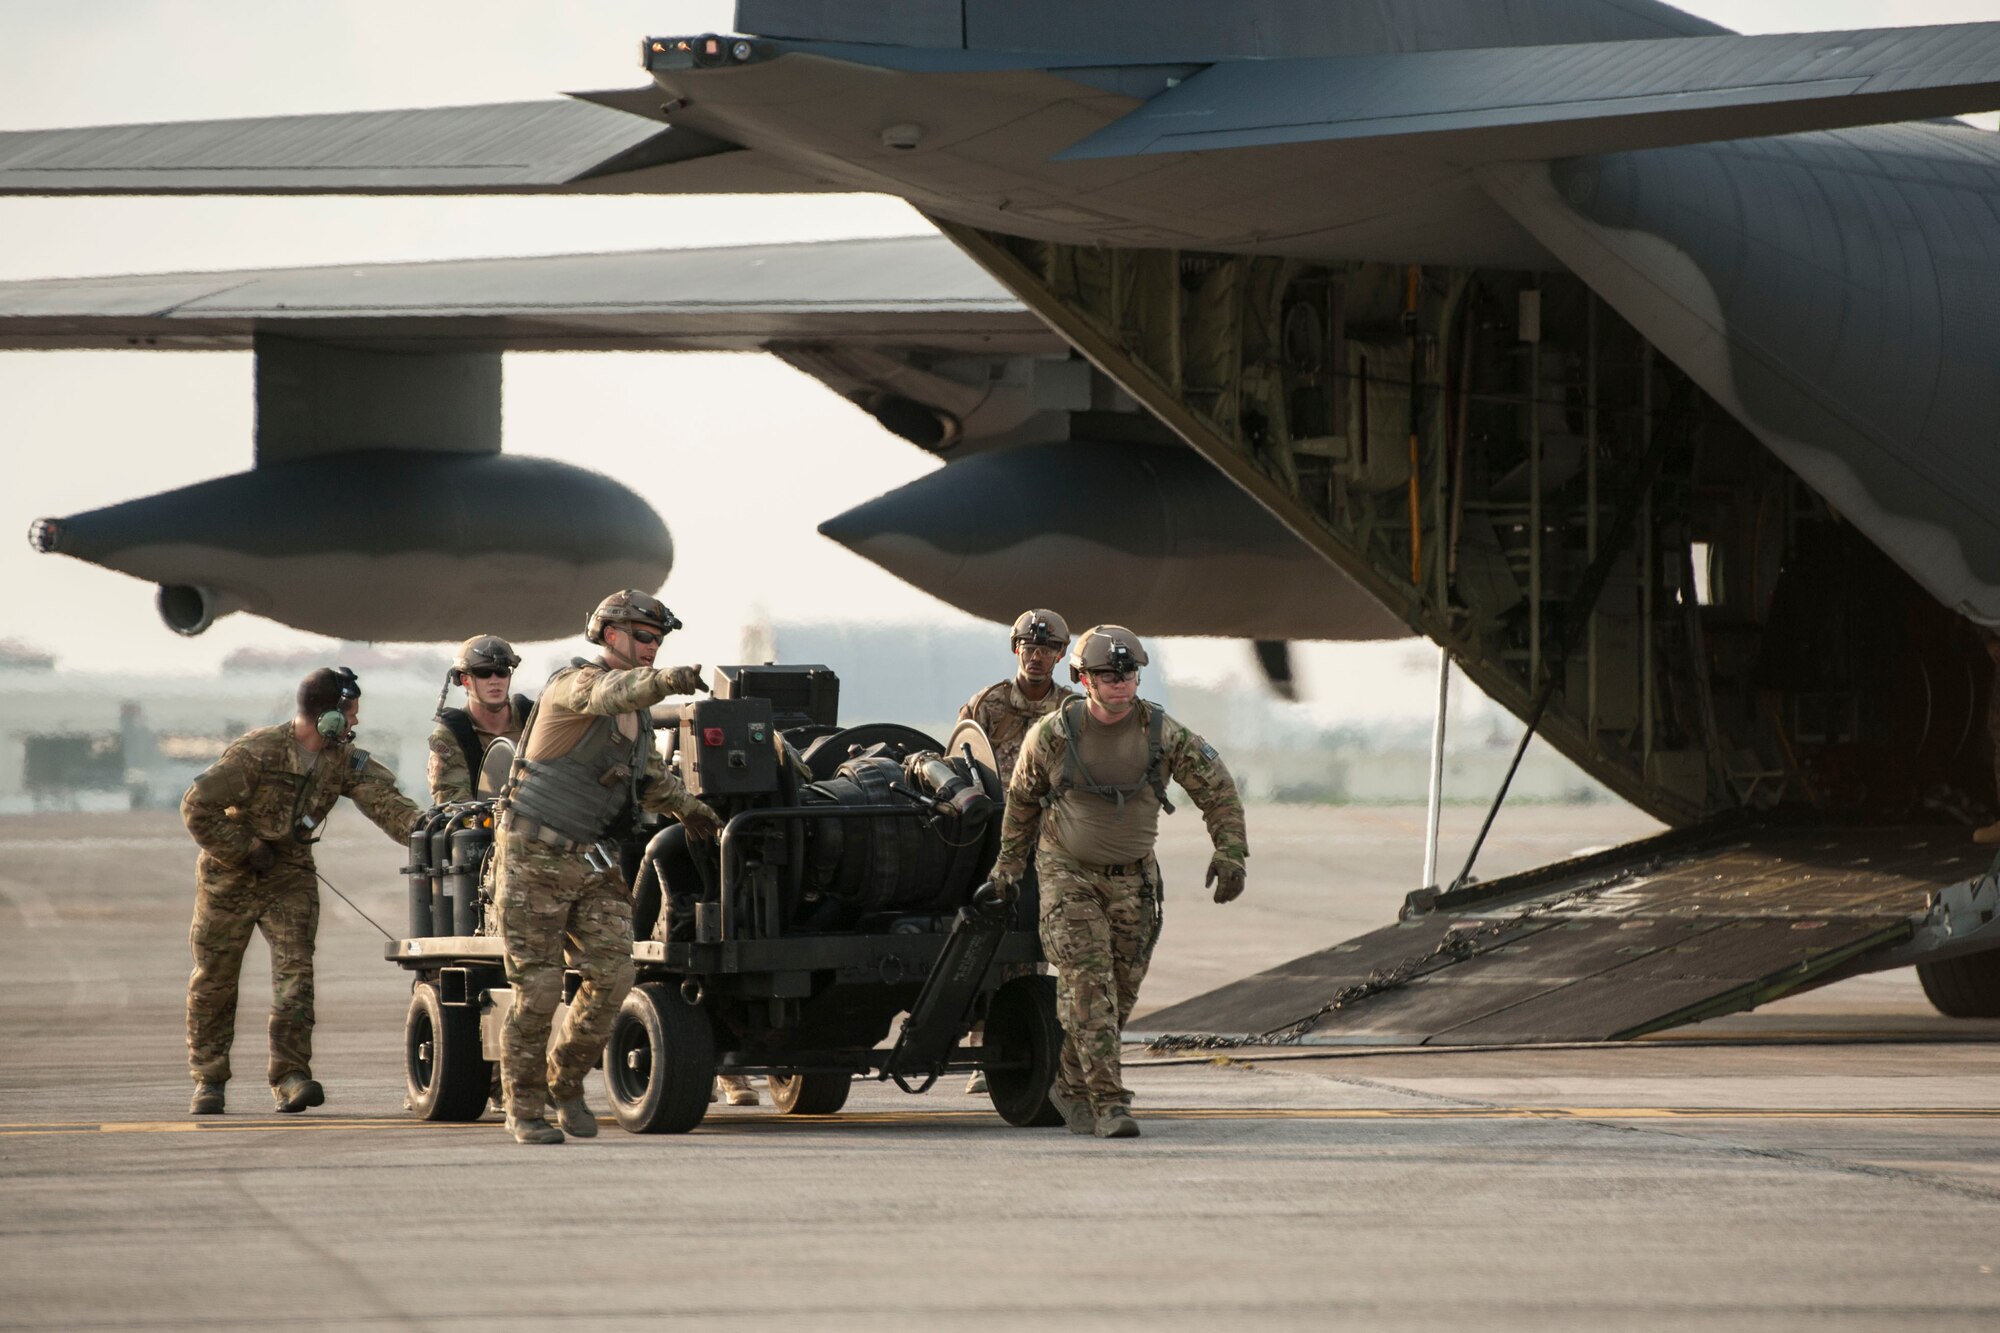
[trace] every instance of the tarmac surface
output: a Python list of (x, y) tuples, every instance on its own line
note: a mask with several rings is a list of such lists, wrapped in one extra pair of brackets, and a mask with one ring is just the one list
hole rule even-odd
[[(188, 1119), (182, 1024), (193, 852), (171, 813), (0, 817), (0, 1328), (459, 1328), (598, 1327), (677, 1317), (709, 1327), (998, 1328), (1047, 1319), (1066, 1328), (1323, 1327), (1371, 1321), (1413, 1328), (1987, 1328), (2000, 1319), (2000, 1026), (1935, 1016), (1908, 973), (1861, 978), (1747, 1014), (1628, 1046), (1554, 1050), (1257, 1052), (1169, 1061), (1128, 1051), (1145, 1138), (1115, 1144), (1011, 1127), (953, 1084), (920, 1098), (862, 1083), (843, 1114), (817, 1120), (720, 1107), (688, 1137), (630, 1137), (608, 1122), (597, 1140), (534, 1150), (512, 1144), (498, 1124), (426, 1126), (401, 1114), (400, 1035), (408, 983), (359, 914), (329, 897), (321, 920), (316, 1068), (330, 1103), (301, 1117), (273, 1116), (262, 1078), (265, 951), (251, 945), (229, 1116)], [(1143, 1006), (1166, 1004), (1388, 921), (1418, 877), (1422, 811), (1253, 807), (1249, 895), (1219, 908), (1198, 891), (1206, 854), (1197, 818), (1167, 820), (1168, 923)], [(1490, 875), (1652, 832), (1642, 815), (1602, 806), (1509, 810), (1480, 869)], [(365, 911), (393, 930), (402, 913), (401, 850), (348, 810), (334, 816), (320, 868)], [(1446, 862), (1478, 820), (1450, 811)]]

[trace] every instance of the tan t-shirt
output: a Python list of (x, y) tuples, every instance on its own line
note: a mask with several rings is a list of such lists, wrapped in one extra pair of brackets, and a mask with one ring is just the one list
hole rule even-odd
[(1074, 778), (1079, 783), (1108, 786), (1144, 785), (1120, 804), (1116, 795), (1101, 795), (1073, 789), (1066, 791), (1048, 812), (1048, 837), (1070, 857), (1087, 865), (1119, 865), (1139, 861), (1154, 851), (1161, 808), (1157, 792), (1146, 780), (1149, 734), (1136, 707), (1118, 724), (1106, 726), (1082, 710), (1076, 752), (1079, 768)]

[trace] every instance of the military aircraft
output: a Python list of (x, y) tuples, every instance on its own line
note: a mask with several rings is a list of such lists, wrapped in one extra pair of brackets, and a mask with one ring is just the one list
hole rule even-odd
[[(497, 353), (509, 347), (760, 346), (811, 372), (948, 466), (909, 489), (828, 521), (828, 534), (965, 608), (994, 616), (1078, 550), (1111, 549), (1138, 572), (1081, 613), (1161, 632), (1320, 638), (1418, 631), (1597, 779), (1678, 829), (1662, 842), (1483, 886), (1465, 874), (1412, 898), (1403, 925), (1192, 1002), (1160, 1023), (1241, 1038), (1467, 1041), (1634, 1036), (1866, 969), (1915, 963), (1946, 1013), (2000, 1014), (2000, 885), (1966, 835), (1997, 798), (1981, 725), (1991, 674), (1980, 627), (2000, 625), (2000, 489), (1989, 424), (2000, 417), (2000, 138), (1946, 118), (2000, 105), (2000, 22), (1746, 38), (1649, 0), (1411, 0), (1355, 6), (1280, 0), (740, 0), (736, 33), (644, 39), (645, 86), (537, 104), (0, 134), (0, 191), (46, 193), (884, 192), (914, 203), (947, 238), (862, 246), (840, 266), (781, 250), (139, 279), (0, 287), (0, 346), (252, 346), (259, 356), (259, 468), (249, 475), (38, 527), (37, 543), (160, 581), (168, 621), (191, 631), (233, 599), (297, 624), (305, 569), (279, 569), (243, 521), (271, 476), (368, 495), (488, 480), (550, 515), (609, 500), (594, 480), (523, 471), (497, 449)], [(481, 539), (470, 518), (439, 541), (390, 507), (313, 556), (437, 574)], [(584, 554), (555, 520), (532, 552), (552, 606)], [(664, 573), (666, 539), (635, 516), (624, 569)], [(365, 613), (392, 638), (403, 624), (389, 595)]]

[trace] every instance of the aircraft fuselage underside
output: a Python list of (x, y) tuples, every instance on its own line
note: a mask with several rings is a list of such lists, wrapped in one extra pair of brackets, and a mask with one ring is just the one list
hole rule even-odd
[(1541, 728), (1553, 743), (1634, 804), (1675, 825), (1742, 810), (1805, 809), (1892, 822), (1925, 808), (1977, 813), (1995, 798), (1981, 725), (1990, 669), (1970, 629), (1939, 605), (1575, 278), (1557, 274), (1356, 264), (1335, 267), (1251, 256), (1057, 245), (945, 225), (948, 232), (1130, 393), (1413, 629), (1444, 645), (1486, 692), (1525, 717), (1541, 688), (1554, 691)]
[[(2000, 945), (1992, 920), (2000, 888), (1965, 832), (1995, 801), (1983, 719), (1992, 671), (1972, 627), (1944, 607), (1576, 278), (1561, 274), (1361, 264), (1323, 266), (1266, 257), (1070, 246), (941, 225), (1123, 388), (1407, 624), (1446, 647), (1477, 683), (1626, 799), (1693, 833), (1661, 848), (1623, 849), (1573, 872), (1417, 901), (1405, 922), (1188, 1002), (1148, 1021), (1149, 1031), (1195, 1039), (1467, 1044), (1622, 1039), (1741, 1009), (1853, 972), (1933, 961)], [(1732, 837), (1703, 832), (1759, 816), (1782, 822)]]

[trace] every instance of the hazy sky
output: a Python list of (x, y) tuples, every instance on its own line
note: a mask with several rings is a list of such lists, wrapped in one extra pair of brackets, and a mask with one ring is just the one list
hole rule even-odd
[[(688, 623), (681, 660), (733, 659), (742, 623), (755, 607), (783, 619), (863, 617), (963, 624), (967, 619), (817, 536), (816, 522), (922, 474), (932, 462), (809, 379), (764, 356), (515, 355), (506, 363), (505, 436), (508, 450), (556, 457), (619, 475), (658, 507), (677, 539), (677, 565), (663, 596)], [(558, 7), (532, 0), (327, 0), (310, 6), (255, 0), (0, 0), (0, 129), (471, 103), (638, 84), (637, 39), (648, 32), (728, 30), (732, 4), (604, 1)], [(207, 670), (236, 646), (312, 642), (268, 621), (230, 616), (199, 639), (181, 640), (158, 625), (150, 586), (73, 561), (34, 555), (22, 537), (33, 517), (79, 511), (248, 467), (252, 453), (250, 355), (103, 353), (0, 354), (0, 634), (52, 649), (73, 667), (100, 660), (172, 672)], [(811, 198), (391, 199), (0, 199), (0, 278), (691, 246), (919, 232), (926, 225), (900, 201), (853, 195)], [(2000, 0), (1712, 0), (1683, 7), (1744, 31), (1779, 31), (2000, 18)], [(1422, 658), (1405, 647), (1309, 650), (1308, 680), (1322, 695), (1378, 698)], [(1176, 665), (1209, 676), (1247, 666), (1241, 645), (1174, 645)], [(703, 498), (735, 494), (777, 475), (787, 483), (760, 491), (757, 531), (747, 532)], [(1424, 685), (1410, 681), (1409, 707), (1423, 708)]]

